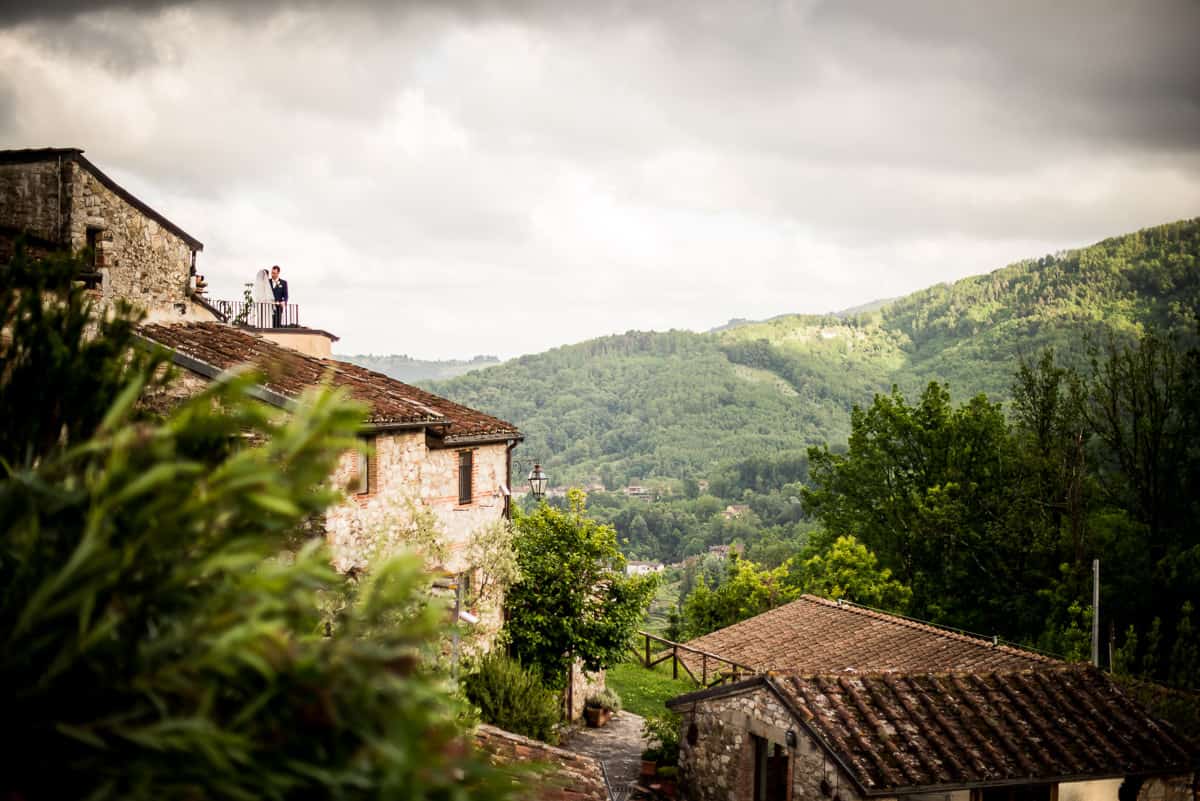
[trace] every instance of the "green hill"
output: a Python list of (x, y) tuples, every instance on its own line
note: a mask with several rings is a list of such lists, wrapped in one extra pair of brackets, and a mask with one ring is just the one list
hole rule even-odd
[(344, 360), (384, 374), (401, 381), (408, 383), (452, 378), (469, 372), (500, 363), (499, 359), (494, 356), (478, 355), (469, 360), (419, 360), (406, 355), (388, 355), (360, 354), (352, 355), (336, 354), (336, 358)]
[(957, 398), (983, 391), (996, 398), (1006, 398), (1018, 358), (1052, 344), (1070, 359), (1084, 360), (1089, 342), (1111, 333), (1132, 333), (1147, 325), (1190, 335), (1200, 298), (1200, 218), (1150, 228), (1085, 247), (1015, 264), (987, 274), (929, 288), (876, 308), (871, 304), (833, 316), (793, 315), (760, 322), (737, 322), (713, 332), (631, 332), (558, 348), (428, 385), (436, 391), (514, 422), (527, 434), (524, 456), (542, 460), (555, 483), (580, 482), (599, 476), (609, 488), (647, 477), (705, 477), (722, 465), (770, 454), (798, 451), (810, 443), (845, 441), (849, 409), (895, 383), (910, 393), (934, 379), (948, 382)]

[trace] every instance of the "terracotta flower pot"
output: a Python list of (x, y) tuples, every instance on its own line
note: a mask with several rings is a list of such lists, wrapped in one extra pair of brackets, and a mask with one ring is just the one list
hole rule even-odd
[(657, 770), (657, 761), (643, 759), (641, 762), (640, 776), (650, 778), (655, 777)]

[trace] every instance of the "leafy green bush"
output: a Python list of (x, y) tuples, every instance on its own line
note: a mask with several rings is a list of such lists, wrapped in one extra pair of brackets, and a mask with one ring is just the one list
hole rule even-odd
[(394, 799), (505, 798), (513, 783), (462, 746), (461, 708), (420, 659), (445, 614), (424, 601), (427, 578), (413, 558), (379, 564), (359, 584), (356, 600), (325, 621), (318, 612), (319, 600), (342, 594), (346, 580), (334, 571), (319, 539), (279, 557), (335, 496), (327, 481), (341, 453), (354, 446), (364, 411), (332, 391), (314, 392), (284, 418), (251, 396), (256, 377), (247, 374), (215, 382), (207, 391), (156, 419), (137, 400), (167, 382), (167, 355), (139, 345), (127, 310), (101, 320), (73, 280), (81, 264), (65, 257), (34, 263), (19, 252), (0, 274), (0, 529), (0, 683), (6, 690), (3, 716), (6, 729), (20, 734), (6, 746), (0, 797), (29, 799)]
[(585, 702), (585, 706), (605, 708), (615, 712), (622, 710), (622, 701), (616, 690), (610, 687), (606, 687), (601, 691), (588, 697)]
[(518, 662), (497, 651), (480, 658), (474, 671), (465, 676), (462, 682), (464, 692), (470, 702), (477, 706), (484, 721), (515, 733), (552, 743), (556, 740), (555, 728), (560, 719), (560, 703), (557, 693), (546, 689), (536, 672), (525, 668)]
[(659, 762), (664, 765), (677, 765), (679, 757), (681, 717), (673, 712), (668, 711), (662, 714), (649, 716), (644, 719), (642, 735), (650, 742), (650, 750), (657, 752)]

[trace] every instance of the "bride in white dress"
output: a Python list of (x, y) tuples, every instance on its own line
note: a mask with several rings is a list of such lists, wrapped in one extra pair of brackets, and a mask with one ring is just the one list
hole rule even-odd
[(256, 273), (252, 291), (254, 306), (248, 317), (254, 327), (265, 328), (271, 325), (274, 296), (270, 283), (268, 270), (262, 269)]

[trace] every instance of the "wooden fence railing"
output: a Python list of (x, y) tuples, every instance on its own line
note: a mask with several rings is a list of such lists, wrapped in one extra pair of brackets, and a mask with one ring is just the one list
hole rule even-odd
[[(672, 661), (672, 676), (678, 680), (681, 667), (690, 679), (701, 687), (713, 687), (728, 681), (735, 682), (761, 672), (754, 668), (740, 664), (717, 655), (660, 637), (640, 630), (637, 635), (644, 639), (644, 648), (639, 649), (631, 645), (631, 649), (644, 667), (650, 669), (668, 660)], [(699, 663), (699, 678), (680, 656), (681, 652), (696, 657), (691, 661)], [(656, 653), (651, 652), (651, 641), (667, 646)]]

